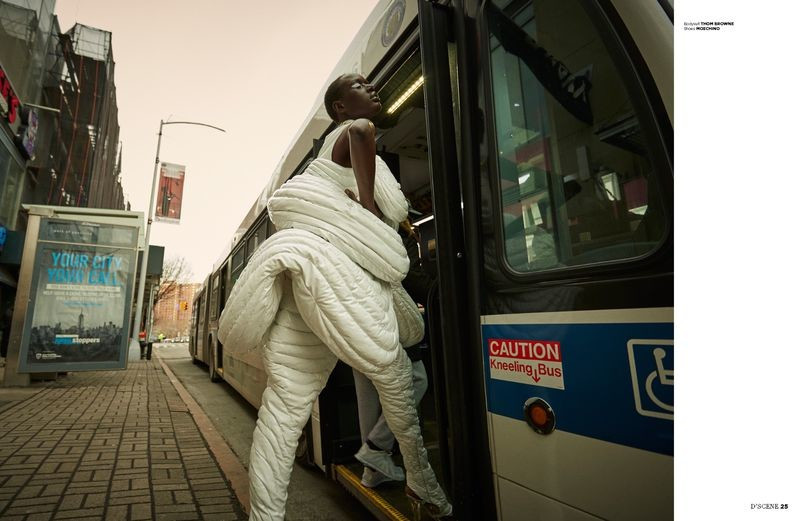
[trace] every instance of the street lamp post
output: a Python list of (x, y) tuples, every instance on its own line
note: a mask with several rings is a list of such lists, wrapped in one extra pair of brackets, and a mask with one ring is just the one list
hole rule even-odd
[[(142, 262), (140, 268), (139, 284), (138, 288), (134, 323), (137, 330), (133, 335), (131, 342), (133, 346), (138, 335), (138, 329), (141, 323), (147, 264), (149, 255), (149, 244), (153, 210), (154, 210), (158, 171), (161, 140), (164, 126), (177, 124), (202, 126), (225, 132), (224, 129), (205, 123), (186, 121), (165, 122), (161, 119), (159, 128), (157, 145), (150, 198), (146, 225), (144, 249), (142, 255)], [(149, 338), (150, 331), (147, 332)], [(148, 337), (145, 341), (149, 341)]]

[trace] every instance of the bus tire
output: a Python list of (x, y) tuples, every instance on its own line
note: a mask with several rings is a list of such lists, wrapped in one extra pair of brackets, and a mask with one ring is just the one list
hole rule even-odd
[[(212, 348), (209, 354), (209, 359), (208, 363), (209, 375), (210, 381), (215, 383), (221, 381), (221, 377), (219, 375), (216, 370), (217, 354), (217, 350), (214, 348)], [(209, 337), (209, 343), (211, 343), (211, 339)]]
[(216, 364), (212, 356), (212, 360), (210, 360), (208, 365), (209, 371), (209, 375), (210, 381), (215, 383), (221, 381), (221, 377), (219, 375), (216, 371)]

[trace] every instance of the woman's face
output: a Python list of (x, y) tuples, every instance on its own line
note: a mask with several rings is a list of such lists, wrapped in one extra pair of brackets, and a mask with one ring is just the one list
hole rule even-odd
[(344, 78), (344, 86), (339, 102), (343, 105), (344, 109), (340, 112), (345, 119), (372, 118), (380, 112), (382, 105), (379, 97), (373, 85), (369, 83), (362, 75), (354, 74)]

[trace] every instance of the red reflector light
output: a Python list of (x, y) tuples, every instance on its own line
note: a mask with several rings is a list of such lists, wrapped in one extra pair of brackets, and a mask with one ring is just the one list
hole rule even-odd
[(534, 424), (542, 428), (547, 422), (547, 413), (542, 407), (537, 405), (529, 409), (529, 415)]
[(524, 405), (524, 417), (529, 426), (538, 433), (544, 435), (549, 434), (555, 429), (555, 418), (554, 411), (546, 401), (537, 397), (527, 399)]

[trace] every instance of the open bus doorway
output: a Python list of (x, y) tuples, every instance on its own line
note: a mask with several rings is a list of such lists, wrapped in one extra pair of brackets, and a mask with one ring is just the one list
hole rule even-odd
[[(426, 334), (420, 345), (412, 348), (415, 352), (411, 359), (418, 358), (424, 365), (427, 377), (427, 389), (418, 408), (421, 427), (429, 460), (440, 482), (451, 497), (446, 460), (447, 445), (442, 436), (445, 431), (443, 374), (436, 364), (435, 350), (440, 333), (437, 329), (438, 300), (437, 296), (434, 213), (428, 152), (428, 140), (424, 99), (421, 84), (422, 73), (420, 56), (417, 49), (380, 88), (379, 93), (384, 103), (384, 110), (375, 123), (378, 128), (377, 143), (378, 153), (392, 170), (409, 202), (409, 220), (414, 227), (418, 240), (416, 269), (422, 269), (428, 276), (429, 284), (424, 297), (415, 298), (425, 317)], [(390, 481), (369, 489), (360, 483), (364, 466), (353, 458), (345, 463), (338, 465), (335, 472), (337, 479), (350, 489), (381, 519), (405, 519), (412, 519), (412, 512), (404, 491), (404, 482)], [(402, 465), (402, 459), (396, 444), (392, 459), (398, 465)], [(359, 425), (353, 425), (357, 433)]]

